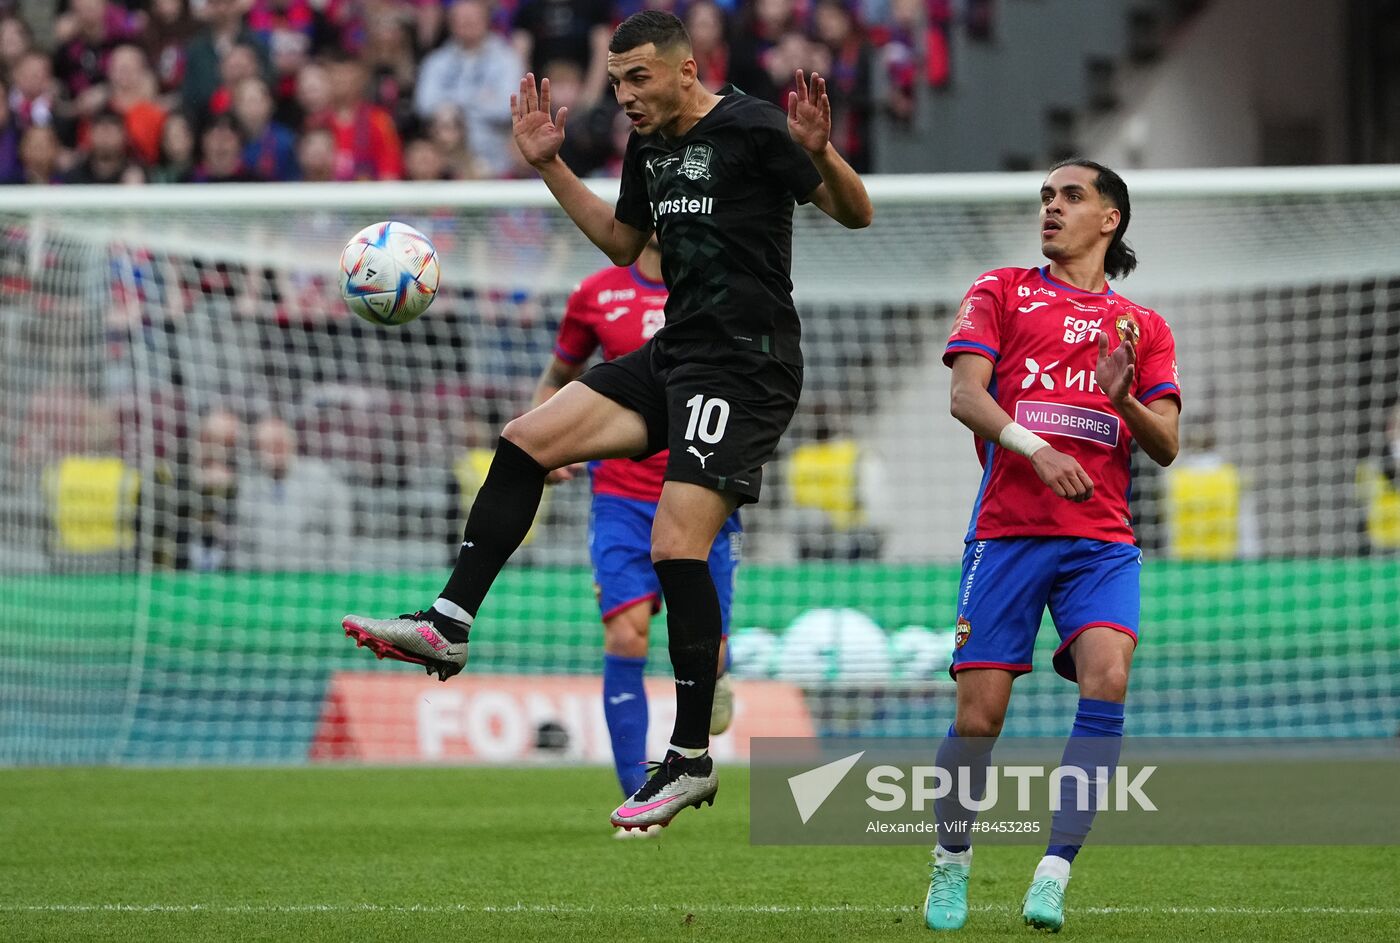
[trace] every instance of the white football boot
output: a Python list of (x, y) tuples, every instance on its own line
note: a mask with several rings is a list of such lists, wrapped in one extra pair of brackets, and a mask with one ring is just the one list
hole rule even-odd
[(442, 682), (462, 671), (467, 661), (467, 642), (454, 643), (445, 638), (423, 612), (417, 612), (392, 619), (374, 619), (349, 614), (341, 621), (346, 635), (356, 640), (357, 647), (368, 647), (379, 659), (390, 658), (424, 666), (428, 675), (436, 674)]
[(664, 761), (648, 763), (652, 775), (639, 789), (611, 814), (612, 825), (625, 829), (643, 829), (653, 825), (666, 826), (682, 809), (690, 807), (699, 808), (702, 803), (712, 805), (718, 789), (718, 779), (712, 759), (708, 754), (690, 760), (674, 750), (668, 750)]

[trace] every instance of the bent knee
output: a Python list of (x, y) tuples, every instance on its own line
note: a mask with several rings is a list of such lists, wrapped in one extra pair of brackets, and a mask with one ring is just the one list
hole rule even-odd
[(508, 422), (501, 433), (501, 437), (515, 445), (541, 465), (550, 468), (554, 467), (541, 459), (547, 458), (547, 441), (541, 431), (539, 422), (532, 419), (531, 414), (527, 413)]
[(683, 543), (678, 541), (654, 541), (651, 550), (651, 560), (653, 564), (672, 560), (699, 559), (696, 555), (686, 552)]
[(704, 541), (703, 537), (676, 527), (653, 527), (651, 553), (651, 562), (655, 563), (673, 560), (694, 560), (707, 561), (712, 541)]
[(528, 452), (533, 436), (532, 424), (527, 414), (511, 420), (506, 424), (501, 433), (501, 437), (509, 441)]
[(954, 728), (959, 737), (970, 738), (995, 738), (999, 736), (1004, 724), (1004, 714), (999, 715), (989, 711), (971, 711), (966, 713), (960, 712), (955, 719)]
[(1081, 696), (1089, 698), (1120, 703), (1125, 702), (1129, 679), (1129, 671), (1124, 665), (1115, 665), (1080, 674)]
[(649, 642), (648, 632), (644, 629), (638, 630), (632, 626), (623, 626), (617, 627), (609, 626), (605, 632), (604, 650), (607, 654), (631, 658), (642, 658), (648, 656)]

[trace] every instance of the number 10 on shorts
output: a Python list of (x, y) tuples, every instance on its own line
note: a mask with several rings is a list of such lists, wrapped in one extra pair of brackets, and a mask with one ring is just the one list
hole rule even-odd
[(690, 411), (688, 422), (684, 437), (688, 441), (694, 441), (698, 437), (700, 441), (709, 444), (718, 443), (723, 437), (730, 413), (730, 406), (726, 400), (716, 397), (706, 398), (701, 394), (697, 394), (684, 403)]

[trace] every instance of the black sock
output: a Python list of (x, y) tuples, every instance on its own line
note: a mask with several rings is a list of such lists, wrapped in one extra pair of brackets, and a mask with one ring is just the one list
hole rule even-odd
[(666, 602), (670, 655), (676, 679), (676, 714), (671, 745), (689, 749), (708, 748), (710, 719), (713, 702), (722, 625), (718, 595), (707, 562), (703, 560), (673, 559), (654, 563)]
[(464, 531), (463, 543), (452, 573), (435, 608), (436, 613), (449, 617), (435, 621), (443, 635), (453, 641), (466, 641), (465, 633), (497, 575), (529, 531), (540, 503), (547, 471), (518, 446), (502, 437), (499, 441), (485, 480), (472, 505)]

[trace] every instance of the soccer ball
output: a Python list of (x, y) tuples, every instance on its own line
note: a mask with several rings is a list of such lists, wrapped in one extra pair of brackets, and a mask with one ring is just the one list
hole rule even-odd
[(949, 631), (938, 633), (924, 626), (908, 625), (893, 633), (890, 640), (892, 654), (896, 669), (895, 676), (897, 680), (918, 681), (946, 678), (954, 647), (953, 633)]
[(341, 294), (350, 310), (359, 317), (378, 325), (402, 325), (419, 317), (431, 303), (438, 289), (440, 273), (436, 251), (431, 242), (423, 233), (402, 222), (379, 222), (360, 231), (349, 241), (341, 256)]
[(894, 674), (887, 636), (875, 621), (857, 609), (813, 609), (802, 613), (784, 632), (778, 674), (781, 679), (802, 683), (845, 681), (888, 681)]

